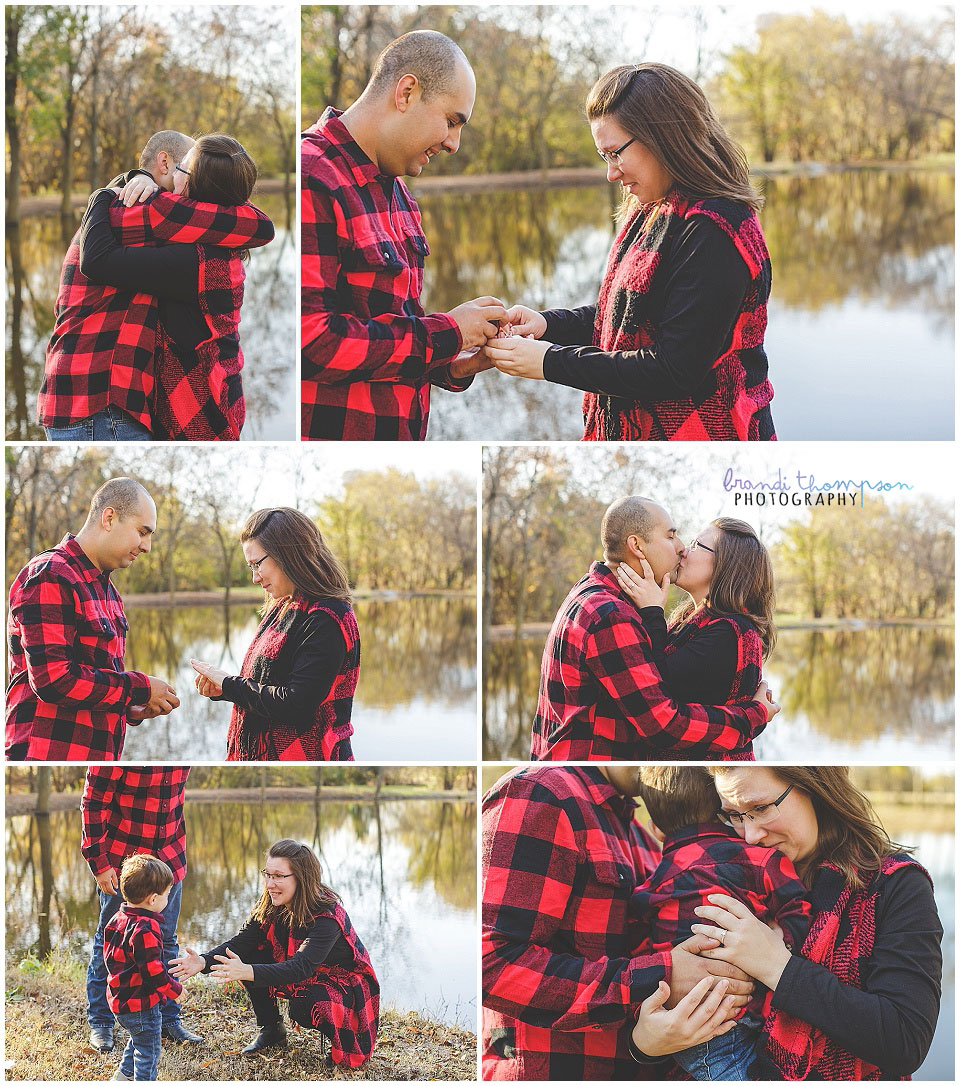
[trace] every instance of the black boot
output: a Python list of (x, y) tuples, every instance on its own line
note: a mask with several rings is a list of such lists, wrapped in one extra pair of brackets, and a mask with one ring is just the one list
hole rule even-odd
[(272, 1024), (261, 1027), (257, 1036), (252, 1043), (242, 1049), (243, 1055), (254, 1056), (265, 1050), (276, 1047), (287, 1047), (287, 1033), (282, 1019)]

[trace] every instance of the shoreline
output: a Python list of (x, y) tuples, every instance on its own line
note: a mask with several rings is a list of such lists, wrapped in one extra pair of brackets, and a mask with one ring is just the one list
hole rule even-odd
[[(226, 597), (223, 589), (177, 591), (172, 600), (167, 592), (123, 594), (124, 607), (181, 607), (226, 604)], [(462, 599), (476, 600), (476, 589), (456, 590), (422, 588), (410, 590), (380, 589), (354, 589), (352, 597), (356, 600), (390, 601), (400, 599), (429, 598)], [(247, 587), (230, 589), (230, 605), (236, 604), (259, 603), (263, 601), (263, 590)]]

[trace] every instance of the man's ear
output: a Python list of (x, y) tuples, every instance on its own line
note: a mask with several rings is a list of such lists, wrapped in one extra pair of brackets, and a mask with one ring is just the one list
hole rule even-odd
[(634, 534), (627, 537), (626, 544), (627, 553), (631, 556), (645, 559), (645, 553), (642, 546), (642, 541), (640, 537)]
[(101, 528), (106, 531), (110, 531), (117, 522), (119, 518), (117, 517), (116, 512), (112, 507), (106, 506), (101, 513)]
[(420, 89), (419, 82), (416, 76), (411, 74), (406, 74), (398, 81), (395, 92), (395, 105), (399, 112), (405, 113), (420, 95)]

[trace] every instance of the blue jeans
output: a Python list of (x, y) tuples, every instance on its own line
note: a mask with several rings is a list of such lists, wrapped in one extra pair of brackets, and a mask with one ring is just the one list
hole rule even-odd
[[(87, 1017), (91, 1028), (114, 1026), (114, 1017), (107, 1002), (106, 993), (107, 971), (103, 954), (103, 936), (105, 926), (118, 910), (123, 900), (120, 894), (110, 895), (99, 890), (100, 914), (87, 973), (86, 989), (87, 995)], [(165, 964), (179, 955), (179, 950), (176, 930), (181, 904), (182, 882), (174, 882), (166, 908), (158, 917), (163, 941), (162, 956)], [(162, 1005), (162, 1017), (164, 1025), (177, 1021), (181, 1015), (179, 1003), (167, 1000)]]
[(44, 427), (48, 439), (52, 441), (149, 441), (154, 440), (149, 430), (120, 408), (112, 405), (85, 419), (66, 427)]
[(158, 1063), (161, 1050), (161, 1007), (167, 1004), (159, 1004), (148, 1010), (137, 1012), (117, 1014), (117, 1020), (121, 1026), (129, 1032), (130, 1036), (121, 1058), (120, 1070), (123, 1075), (138, 1081), (156, 1081)]
[(749, 1081), (748, 1069), (754, 1060), (757, 1043), (759, 1039), (759, 1028), (739, 1021), (727, 1033), (685, 1050), (674, 1053), (673, 1057), (695, 1080), (702, 1081), (738, 1080)]

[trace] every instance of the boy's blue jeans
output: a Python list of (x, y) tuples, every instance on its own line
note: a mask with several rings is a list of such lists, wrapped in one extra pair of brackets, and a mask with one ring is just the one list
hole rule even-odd
[[(727, 1033), (685, 1050), (674, 1053), (673, 1057), (696, 1081), (749, 1081), (748, 1069), (754, 1060), (760, 1027), (740, 1020)], [(757, 1021), (757, 1017), (750, 1015), (750, 1019)]]
[(129, 1032), (130, 1036), (121, 1058), (120, 1071), (124, 1076), (140, 1081), (156, 1081), (158, 1063), (161, 1050), (161, 1032), (162, 1026), (161, 1007), (168, 1005), (168, 1001), (144, 1011), (128, 1013), (121, 1013), (116, 1016), (118, 1023)]
[[(103, 954), (103, 936), (105, 926), (119, 909), (123, 900), (121, 894), (109, 895), (99, 890), (100, 914), (87, 973), (86, 989), (87, 995), (87, 1017), (91, 1028), (114, 1026), (114, 1016), (109, 1007), (106, 997), (107, 972)], [(173, 958), (179, 956), (177, 928), (181, 902), (182, 882), (174, 882), (166, 908), (158, 917), (163, 941), (162, 955), (165, 966)], [(162, 1005), (162, 1020), (164, 1025), (174, 1022), (180, 1018), (180, 1004), (167, 1000)]]

